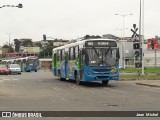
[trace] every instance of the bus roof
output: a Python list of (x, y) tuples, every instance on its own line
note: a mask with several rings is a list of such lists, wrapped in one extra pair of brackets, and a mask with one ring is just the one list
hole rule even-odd
[(80, 45), (84, 45), (86, 41), (95, 41), (100, 40), (104, 41), (102, 40), (107, 41), (117, 41), (114, 39), (108, 39), (101, 38), (97, 39), (88, 39), (79, 41), (72, 43), (62, 46), (54, 48), (53, 51), (55, 51), (63, 49), (68, 48), (72, 46)]
[(5, 62), (9, 62), (21, 60), (27, 59), (25, 60), (30, 59), (34, 59), (32, 58), (37, 59), (39, 57), (35, 56), (26, 56), (28, 57), (24, 57), (12, 59), (5, 59), (1, 61)]

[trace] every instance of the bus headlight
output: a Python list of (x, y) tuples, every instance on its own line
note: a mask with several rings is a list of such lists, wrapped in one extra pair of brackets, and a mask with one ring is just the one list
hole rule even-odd
[(116, 67), (114, 65), (111, 69), (111, 73), (116, 73), (117, 71)]

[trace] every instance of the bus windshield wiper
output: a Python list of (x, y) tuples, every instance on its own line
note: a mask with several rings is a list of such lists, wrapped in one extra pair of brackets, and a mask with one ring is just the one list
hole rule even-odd
[[(101, 64), (101, 59), (100, 61), (99, 54), (95, 48), (96, 47), (92, 47), (94, 50), (97, 56), (98, 60), (97, 62), (100, 64)], [(102, 58), (103, 59), (103, 55)], [(99, 60), (100, 62), (98, 62)], [(102, 61), (103, 61), (104, 60), (102, 60)]]
[(92, 47), (94, 50), (97, 56), (99, 57), (99, 55), (96, 49), (94, 48), (96, 47)]
[(106, 52), (105, 50), (105, 57), (107, 55), (111, 47), (110, 45), (108, 49), (107, 50)]

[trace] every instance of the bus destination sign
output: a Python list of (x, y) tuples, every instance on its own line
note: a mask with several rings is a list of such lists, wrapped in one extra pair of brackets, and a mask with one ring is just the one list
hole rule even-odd
[(88, 47), (117, 47), (117, 45), (115, 41), (86, 41), (85, 46)]

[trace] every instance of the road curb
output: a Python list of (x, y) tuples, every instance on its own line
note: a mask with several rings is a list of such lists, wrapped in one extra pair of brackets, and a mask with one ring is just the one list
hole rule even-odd
[(134, 83), (137, 85), (142, 85), (152, 87), (156, 87), (160, 88), (160, 85), (156, 85), (144, 83)]
[(158, 77), (158, 79), (154, 78), (150, 79), (145, 78), (143, 79), (139, 78), (133, 79), (128, 79), (130, 78), (126, 79), (121, 78), (118, 80), (123, 81), (130, 81), (143, 80), (149, 80), (147, 81), (152, 80), (160, 80)]

